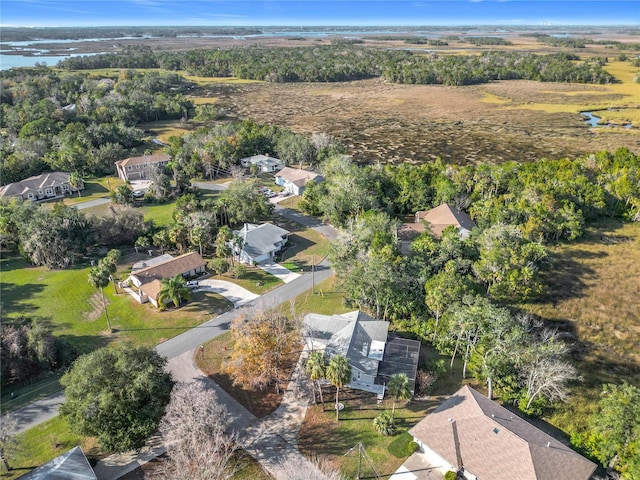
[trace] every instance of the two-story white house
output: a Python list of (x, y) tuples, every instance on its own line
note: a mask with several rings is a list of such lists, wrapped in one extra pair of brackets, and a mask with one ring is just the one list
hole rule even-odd
[(418, 341), (388, 336), (389, 322), (377, 320), (361, 311), (358, 310), (340, 315), (326, 315), (310, 313), (303, 318), (302, 334), (308, 349), (324, 351), (327, 360), (336, 355), (341, 355), (347, 358), (351, 367), (351, 380), (346, 387), (374, 393), (381, 397), (385, 394), (386, 383), (393, 374), (403, 373), (408, 376), (412, 392), (415, 382), (420, 346)]
[(302, 169), (298, 169), (287, 167), (285, 167), (275, 174), (275, 183), (280, 186), (284, 187), (284, 191), (288, 192), (294, 195), (302, 195), (306, 185), (310, 182), (320, 182), (324, 178), (317, 173)]

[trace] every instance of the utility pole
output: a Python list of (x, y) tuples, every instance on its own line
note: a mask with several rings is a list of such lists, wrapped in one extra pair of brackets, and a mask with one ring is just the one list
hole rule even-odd
[(314, 286), (315, 288), (315, 256), (313, 253), (312, 258), (312, 295), (316, 294), (315, 293)]

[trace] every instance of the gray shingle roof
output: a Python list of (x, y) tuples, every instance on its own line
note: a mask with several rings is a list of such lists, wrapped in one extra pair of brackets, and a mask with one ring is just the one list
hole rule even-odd
[(465, 469), (481, 479), (506, 480), (587, 480), (596, 468), (595, 464), (517, 415), (484, 396), (468, 386), (464, 386), (411, 429), (410, 433), (452, 465), (458, 466), (453, 430), (453, 420), (456, 425), (461, 459)]
[(69, 183), (70, 174), (65, 172), (48, 172), (37, 176), (33, 176), (20, 181), (8, 184), (0, 189), (0, 196), (4, 197), (7, 196), (25, 195), (29, 191), (37, 192), (38, 189), (50, 188)]
[(96, 480), (97, 478), (81, 448), (77, 446), (43, 465), (26, 474), (19, 477), (19, 480)]
[(314, 338), (327, 341), (325, 349), (327, 356), (342, 355), (348, 358), (351, 365), (370, 375), (376, 375), (378, 371), (378, 366), (382, 358), (370, 358), (372, 354), (371, 347), (376, 342), (386, 343), (389, 323), (384, 321), (377, 320), (362, 312), (358, 310), (340, 315), (331, 315), (309, 314), (304, 317), (303, 330), (304, 335)]
[(280, 242), (289, 235), (290, 232), (280, 227), (269, 223), (259, 225), (253, 224), (245, 224), (241, 230), (234, 231), (234, 234), (243, 239), (243, 249), (250, 257), (255, 258), (272, 252), (277, 250), (276, 243)]

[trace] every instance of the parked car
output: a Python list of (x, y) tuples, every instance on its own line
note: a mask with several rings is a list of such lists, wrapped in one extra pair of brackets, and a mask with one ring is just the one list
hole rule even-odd
[(144, 197), (144, 196), (146, 192), (143, 190), (134, 190), (132, 193), (133, 198), (139, 199)]
[(189, 288), (198, 288), (199, 284), (199, 282), (197, 281), (187, 281), (186, 283), (186, 287)]

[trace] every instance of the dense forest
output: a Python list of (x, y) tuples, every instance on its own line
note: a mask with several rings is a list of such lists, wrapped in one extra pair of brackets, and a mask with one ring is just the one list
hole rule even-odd
[(564, 53), (543, 55), (503, 52), (487, 52), (480, 55), (423, 55), (404, 50), (388, 50), (360, 47), (345, 41), (336, 41), (334, 45), (290, 48), (235, 48), (211, 50), (193, 50), (185, 52), (155, 52), (145, 47), (127, 47), (118, 52), (92, 56), (70, 58), (58, 63), (61, 68), (72, 70), (103, 68), (162, 68), (168, 70), (184, 70), (193, 75), (209, 77), (234, 77), (274, 82), (335, 82), (380, 77), (392, 82), (426, 84), (465, 85), (488, 82), (493, 80), (522, 79), (552, 82), (607, 83), (614, 78), (604, 70), (605, 58), (588, 59), (583, 61), (576, 55)]
[(44, 68), (38, 69), (2, 71), (1, 77), (0, 127), (3, 131), (0, 140), (0, 176), (4, 185), (49, 170), (77, 172), (83, 175), (98, 175), (111, 174), (114, 170), (114, 162), (127, 156), (143, 143), (144, 132), (136, 126), (142, 122), (170, 119), (180, 119), (194, 109), (193, 105), (184, 95), (191, 86), (182, 76), (170, 73), (122, 71), (116, 78), (97, 78), (82, 74), (57, 73)]

